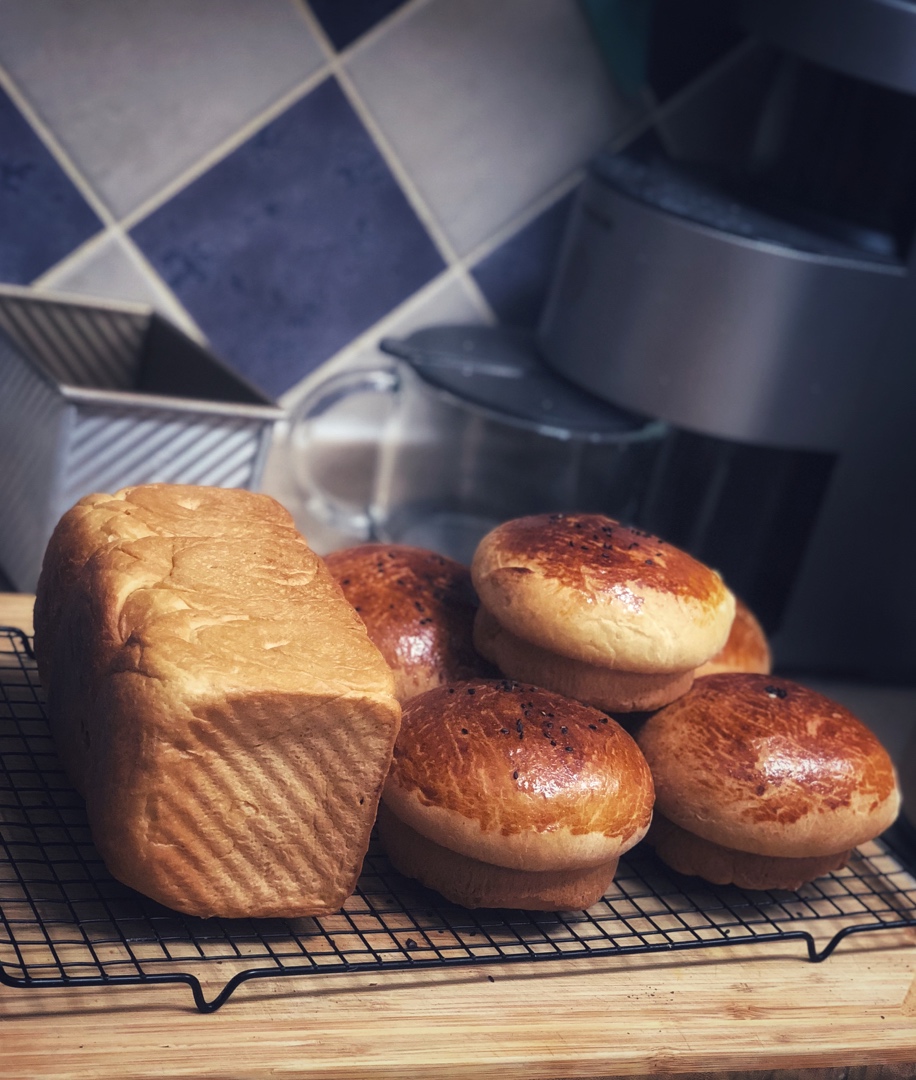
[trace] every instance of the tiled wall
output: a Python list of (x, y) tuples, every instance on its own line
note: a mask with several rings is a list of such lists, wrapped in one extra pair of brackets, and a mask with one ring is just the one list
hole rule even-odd
[(601, 55), (587, 5), (568, 0), (125, 0), (6, 0), (0, 7), (0, 280), (48, 290), (150, 302), (271, 396), (291, 406), (324, 364), (370, 360), (381, 335), (436, 322), (505, 322), (534, 324), (571, 194), (589, 157), (610, 139), (623, 143), (643, 125), (652, 100), (608, 76), (608, 50), (629, 65), (625, 22), (612, 25)]

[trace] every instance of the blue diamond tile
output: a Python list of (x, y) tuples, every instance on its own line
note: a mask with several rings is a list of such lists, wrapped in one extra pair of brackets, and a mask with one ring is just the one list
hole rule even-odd
[(273, 396), (281, 394), (444, 269), (442, 259), (338, 85), (330, 78), (134, 228), (132, 237), (179, 298), (216, 350), (239, 372)]
[(473, 275), (501, 323), (520, 327), (533, 328), (537, 325), (555, 267), (573, 195), (567, 195), (553, 204), (478, 263), (472, 270)]
[(403, 5), (407, 0), (346, 0), (345, 4), (337, 0), (310, 0), (310, 7), (337, 50), (344, 49), (388, 15)]
[(27, 285), (101, 228), (102, 224), (7, 95), (0, 90), (0, 281)]

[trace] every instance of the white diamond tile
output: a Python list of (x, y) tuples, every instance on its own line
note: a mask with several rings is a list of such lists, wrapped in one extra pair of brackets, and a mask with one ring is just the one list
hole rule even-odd
[(348, 59), (345, 67), (364, 103), (459, 255), (468, 252), (584, 162), (633, 118), (632, 111), (617, 98), (576, 0), (431, 0), (372, 39)]
[(5, 0), (0, 7), (0, 63), (112, 211), (120, 217), (143, 203), (320, 67), (325, 57), (294, 0), (81, 0)]

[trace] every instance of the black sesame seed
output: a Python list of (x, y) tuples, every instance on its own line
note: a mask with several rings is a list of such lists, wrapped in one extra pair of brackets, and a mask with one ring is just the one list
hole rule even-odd
[(775, 697), (781, 699), (787, 698), (787, 692), (784, 688), (771, 685), (767, 685), (765, 688), (765, 692), (771, 697)]

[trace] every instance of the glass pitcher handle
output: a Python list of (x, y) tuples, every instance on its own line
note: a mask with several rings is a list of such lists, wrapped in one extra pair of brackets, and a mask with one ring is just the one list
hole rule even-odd
[(318, 383), (292, 411), (289, 440), (292, 453), (292, 474), (300, 494), (306, 504), (326, 522), (335, 528), (358, 535), (370, 535), (371, 517), (368, 506), (361, 506), (345, 501), (319, 483), (313, 474), (310, 451), (314, 438), (314, 425), (316, 420), (332, 410), (344, 400), (356, 394), (387, 394), (393, 397), (400, 389), (401, 381), (395, 366), (380, 367), (339, 372)]

